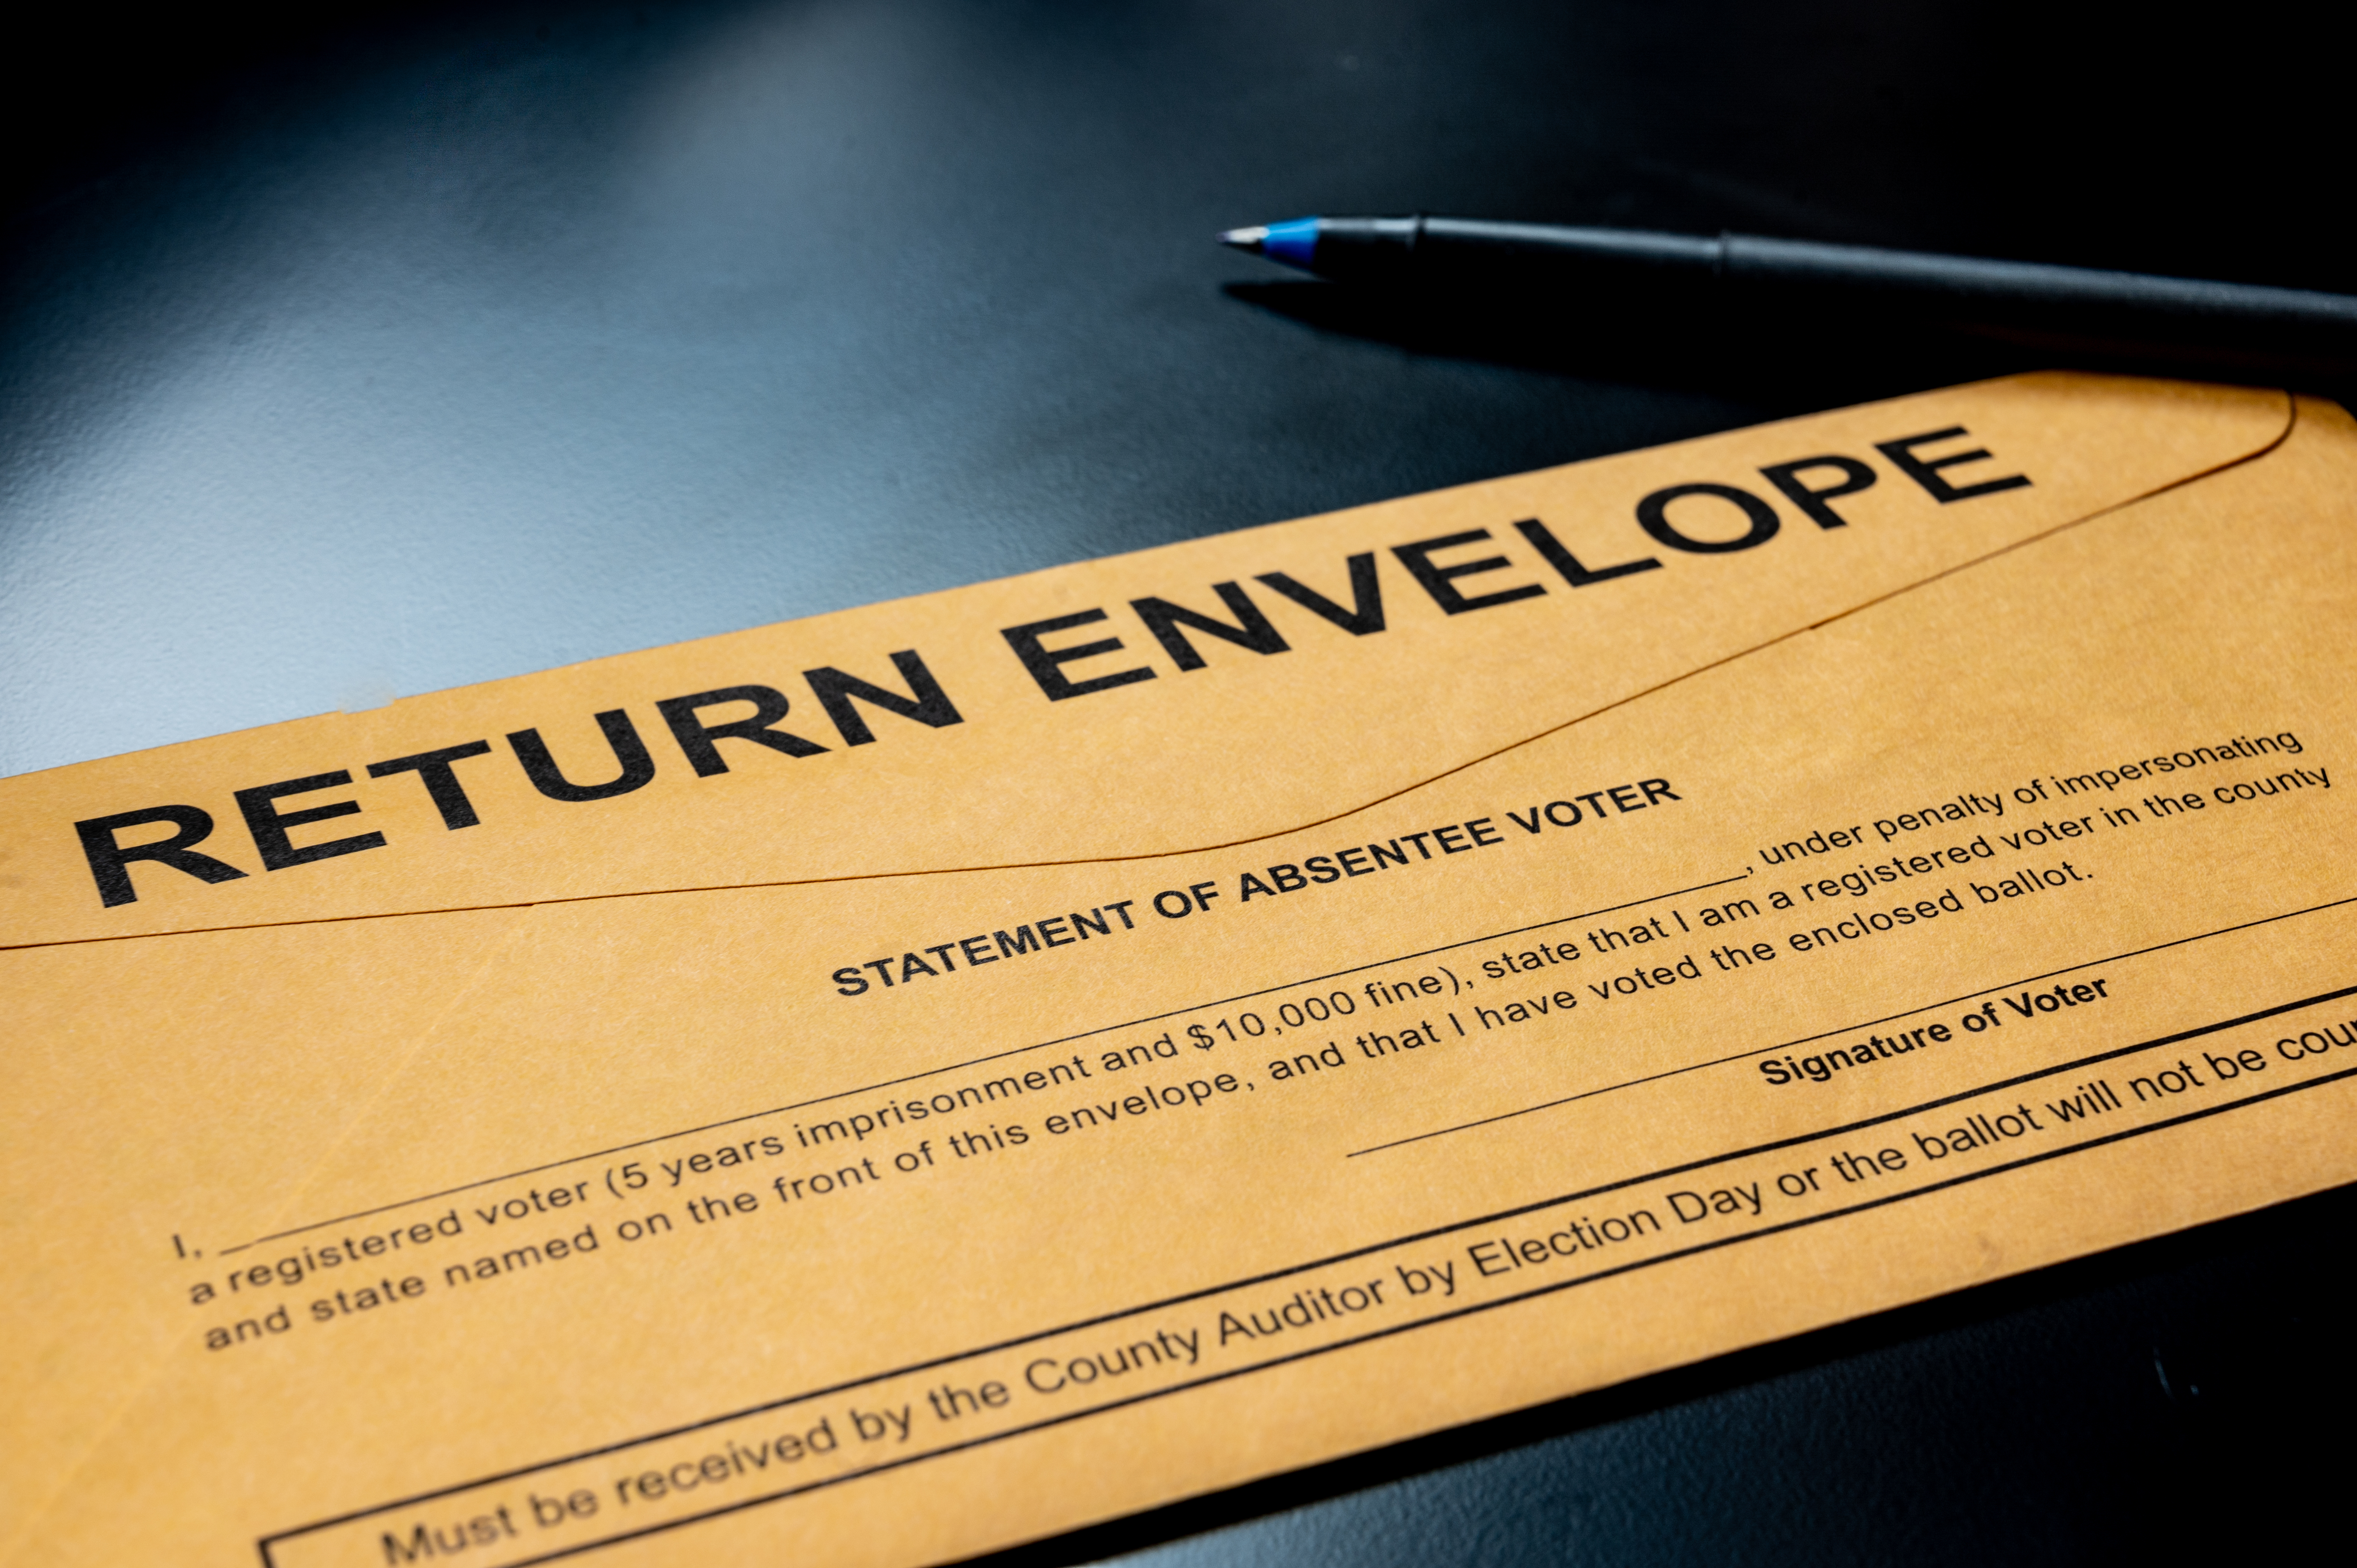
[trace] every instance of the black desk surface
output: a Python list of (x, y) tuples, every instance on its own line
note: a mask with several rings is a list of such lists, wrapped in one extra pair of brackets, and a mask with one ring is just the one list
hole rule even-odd
[[(1727, 428), (2041, 362), (1998, 344), (1607, 308), (1529, 321), (1376, 310), (1210, 245), (1218, 227), (1317, 211), (1438, 211), (1787, 234), (2357, 291), (2347, 227), (2346, 91), (2336, 49), (2290, 16), (1954, 5), (956, 4), (949, 0), (403, 5), (380, 2), (322, 16), (136, 4), (16, 23), (0, 371), (0, 772), (23, 771)], [(2023, 1562), (2266, 1547), (2277, 1520), (2319, 1526), (2352, 1391), (2343, 1258), (2357, 1205), (2343, 1192), (1027, 1549), (1037, 1562), (1153, 1549), (1168, 1562)]]

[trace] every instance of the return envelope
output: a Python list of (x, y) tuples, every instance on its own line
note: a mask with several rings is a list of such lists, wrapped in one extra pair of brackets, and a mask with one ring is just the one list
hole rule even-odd
[[(616, 1561), (940, 1562), (1656, 1369), (2349, 1180), (2356, 831), (2329, 773), (2351, 736), (2357, 429), (2332, 405), (2262, 392), (2051, 375), (1986, 383), (1, 782), (14, 1051), (5, 1349), (6, 1516), (25, 1563), (515, 1563), (614, 1549)], [(2059, 813), (2052, 780), (2206, 746), (2212, 759), (2115, 789), (2038, 897), (1986, 902), (1975, 835)], [(1955, 799), (2003, 799), (2004, 811), (1919, 827), (1889, 851), (1937, 863), (1859, 895), (1836, 881), (1867, 846), (1807, 844)], [(1793, 1085), (1764, 1067), (1940, 1027), (1949, 1041)], [(2265, 791), (2281, 758), (2215, 754), (2217, 737), (2288, 734), (2318, 783)], [(2001, 1003), (2101, 977), (2103, 1004), (2017, 1013)], [(1676, 978), (1620, 993), (1631, 963)]]

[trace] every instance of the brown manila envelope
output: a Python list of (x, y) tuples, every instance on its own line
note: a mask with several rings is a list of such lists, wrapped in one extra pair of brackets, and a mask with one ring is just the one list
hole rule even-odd
[(7, 994), (6, 1512), (21, 1562), (328, 1564), (944, 1561), (2314, 1191), (2352, 1177), (2357, 848), (2334, 774), (2351, 730), (2357, 426), (2334, 405), (2263, 392), (2045, 375), (1975, 385), (0, 783)]

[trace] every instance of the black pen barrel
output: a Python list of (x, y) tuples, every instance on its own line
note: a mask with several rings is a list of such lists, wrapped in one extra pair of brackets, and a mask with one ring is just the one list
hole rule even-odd
[(1736, 288), (1787, 291), (1884, 304), (1954, 325), (2131, 341), (2173, 342), (2222, 349), (2242, 344), (2276, 353), (2305, 353), (2320, 360), (2357, 358), (2357, 298), (2327, 293), (2071, 266), (1931, 254), (1724, 234), (1721, 276)]
[(1546, 285), (1555, 287), (1614, 286), (1668, 277), (1708, 278), (1719, 273), (1721, 240), (1642, 231), (1519, 223), (1440, 217), (1320, 219), (1311, 267), (1319, 274), (1338, 281), (1419, 286)]
[(1311, 268), (1328, 278), (1476, 296), (1546, 298), (1557, 307), (1577, 307), (1590, 290), (1607, 308), (1626, 292), (1690, 291), (1831, 315), (1886, 314), (2036, 342), (2126, 350), (2184, 350), (2216, 363), (2304, 367), (2344, 372), (2357, 364), (2357, 297), (2319, 292), (2095, 269), (1725, 234), (1710, 238), (1640, 231), (1415, 217), (1320, 220)]

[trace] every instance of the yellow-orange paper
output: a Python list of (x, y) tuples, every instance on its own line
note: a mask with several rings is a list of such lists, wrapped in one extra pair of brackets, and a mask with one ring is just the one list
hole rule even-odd
[[(966, 1554), (2327, 1187), (2351, 1176), (2352, 822), (2337, 778), (2350, 725), (2356, 428), (2332, 406), (2282, 394), (2049, 376), (1988, 383), (1, 783), (7, 941), (1, 960), (28, 1044), (10, 1055), (9, 1509), (26, 1563), (920, 1562)], [(73, 828), (169, 805), (210, 820), (186, 845), (242, 875), (207, 881), (167, 860), (124, 859), (134, 898), (102, 903), (106, 850), (190, 827), (109, 828), (95, 852)], [(651, 773), (616, 793), (553, 799), (522, 766), (530, 729), (576, 791), (633, 770), (619, 712)], [(371, 763), (483, 744), (448, 764), (467, 811)], [(1153, 673), (1052, 700), (1005, 632), (1103, 612), (1027, 635), (1054, 676)], [(752, 714), (798, 746), (716, 729)]]

